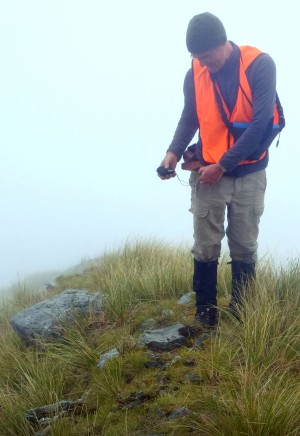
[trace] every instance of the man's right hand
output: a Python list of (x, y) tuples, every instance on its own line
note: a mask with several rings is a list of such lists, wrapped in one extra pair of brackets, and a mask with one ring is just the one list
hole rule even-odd
[[(162, 166), (166, 168), (170, 168), (175, 170), (178, 160), (177, 155), (174, 153), (170, 151), (168, 151), (165, 157), (161, 163), (160, 166)], [(172, 178), (176, 176), (176, 173), (173, 173), (175, 174), (165, 176), (157, 175), (163, 180), (164, 180)]]

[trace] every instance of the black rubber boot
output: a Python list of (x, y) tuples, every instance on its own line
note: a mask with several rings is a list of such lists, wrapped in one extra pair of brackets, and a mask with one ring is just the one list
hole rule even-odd
[(209, 262), (200, 262), (194, 259), (194, 266), (193, 287), (196, 294), (196, 314), (195, 318), (196, 322), (206, 327), (212, 327), (216, 325), (217, 321), (217, 274), (218, 260)]
[(229, 306), (231, 312), (235, 317), (239, 319), (238, 308), (242, 306), (242, 302), (246, 288), (248, 287), (255, 278), (255, 263), (246, 263), (238, 261), (231, 261), (232, 271), (232, 291), (231, 300)]

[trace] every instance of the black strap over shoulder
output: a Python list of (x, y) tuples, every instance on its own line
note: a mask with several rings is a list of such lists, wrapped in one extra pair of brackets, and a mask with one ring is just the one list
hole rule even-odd
[[(281, 131), (285, 126), (285, 119), (283, 109), (277, 93), (276, 91), (276, 106), (278, 111), (279, 117), (279, 125), (277, 129), (273, 129), (273, 118), (269, 121), (261, 142), (261, 145), (264, 145), (266, 150), (269, 147), (274, 139)], [(230, 134), (234, 137), (235, 141), (237, 140), (246, 129), (247, 128), (240, 128), (234, 127), (227, 117), (223, 104), (223, 100), (217, 85), (215, 78), (212, 78), (213, 85), (217, 104), (222, 120), (224, 124), (227, 128)], [(252, 102), (250, 102), (248, 97), (246, 96), (249, 103), (252, 107)], [(246, 95), (240, 84), (242, 92)], [(279, 140), (276, 144), (278, 145)]]
[(282, 105), (281, 104), (279, 97), (276, 91), (276, 104), (279, 116), (279, 121), (280, 131), (284, 128), (286, 123), (285, 124), (285, 119)]
[(213, 84), (215, 95), (216, 100), (219, 111), (223, 122), (230, 132), (231, 128), (231, 124), (227, 117), (223, 104), (223, 101), (220, 93), (216, 83), (216, 79), (211, 77)]

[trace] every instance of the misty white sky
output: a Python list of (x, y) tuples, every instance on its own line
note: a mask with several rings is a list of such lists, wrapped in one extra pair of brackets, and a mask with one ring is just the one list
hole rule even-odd
[[(192, 242), (192, 216), (188, 211), (191, 193), (175, 179), (165, 182), (159, 180), (155, 172), (171, 140), (182, 109), (183, 99), (182, 87), (185, 74), (190, 65), (190, 58), (185, 46), (185, 34), (188, 22), (196, 14), (207, 11), (214, 13), (223, 21), (229, 39), (239, 44), (255, 45), (272, 56), (277, 66), (277, 89), (285, 110), (287, 125), (281, 136), (280, 146), (276, 149), (274, 140), (270, 155), (265, 213), (262, 219), (259, 239), (261, 256), (268, 252), (281, 259), (298, 256), (300, 244), (299, 169), (300, 156), (299, 133), (299, 76), (300, 66), (298, 48), (300, 37), (299, 16), (283, 2), (278, 0), (253, 1), (242, 4), (240, 0), (215, 1), (169, 0), (140, 1), (136, 0), (1, 0), (0, 5), (0, 145), (0, 287), (5, 286), (31, 273), (64, 268), (74, 265), (84, 258), (92, 258), (101, 254), (104, 249), (118, 246), (128, 239), (155, 237), (170, 242)], [(189, 175), (179, 169), (179, 176), (186, 181)]]

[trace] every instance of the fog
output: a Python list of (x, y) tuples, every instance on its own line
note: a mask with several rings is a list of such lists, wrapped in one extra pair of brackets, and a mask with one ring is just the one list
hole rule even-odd
[[(127, 240), (154, 238), (172, 243), (192, 243), (192, 215), (188, 212), (190, 199), (189, 188), (181, 185), (178, 179), (162, 182), (156, 175), (155, 171), (172, 139), (183, 105), (182, 82), (191, 60), (185, 46), (185, 31), (192, 15), (206, 11), (214, 13), (223, 21), (229, 39), (240, 45), (255, 45), (272, 56), (277, 66), (277, 89), (285, 112), (287, 126), (282, 133), (279, 148), (271, 147), (265, 212), (261, 223), (259, 241), (260, 257), (267, 253), (282, 261), (298, 255), (300, 244), (298, 186), (299, 149), (298, 108), (299, 95), (298, 76), (300, 69), (298, 51), (299, 32), (298, 17), (281, 2), (266, 0), (241, 6), (241, 1), (211, 1), (173, 0), (143, 2), (132, 0), (117, 1), (77, 0), (2, 0), (0, 4), (1, 85), (0, 90), (1, 142), (0, 176), (1, 203), (0, 287), (7, 286), (31, 274), (48, 271), (61, 271), (121, 245)], [(186, 181), (189, 175), (179, 169), (179, 177)]]

